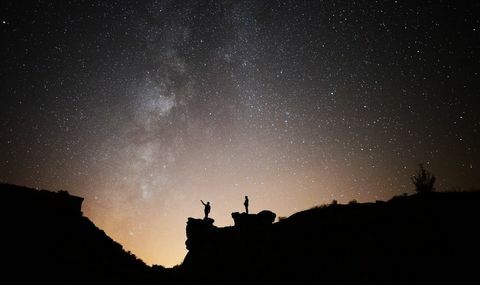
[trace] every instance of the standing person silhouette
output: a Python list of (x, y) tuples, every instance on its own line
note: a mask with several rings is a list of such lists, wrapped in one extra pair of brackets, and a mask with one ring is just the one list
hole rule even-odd
[(200, 200), (201, 202), (204, 206), (204, 212), (205, 216), (204, 219), (207, 219), (211, 209), (210, 203), (208, 200), (207, 203), (205, 203), (201, 200)]
[(249, 202), (248, 196), (245, 196), (245, 199), (244, 204), (246, 213), (248, 214), (248, 210)]

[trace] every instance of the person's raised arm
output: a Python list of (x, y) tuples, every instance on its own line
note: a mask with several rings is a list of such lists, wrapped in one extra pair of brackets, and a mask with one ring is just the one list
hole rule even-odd
[(204, 200), (200, 200), (203, 205), (205, 206), (206, 204), (202, 201)]

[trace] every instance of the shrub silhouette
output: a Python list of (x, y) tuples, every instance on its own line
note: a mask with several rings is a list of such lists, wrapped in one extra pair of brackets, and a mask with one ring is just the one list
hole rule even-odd
[(421, 164), (420, 163), (418, 172), (412, 177), (411, 178), (412, 182), (415, 186), (415, 191), (420, 194), (425, 193), (429, 193), (435, 191), (434, 185), (436, 178), (434, 175), (423, 167), (423, 164)]

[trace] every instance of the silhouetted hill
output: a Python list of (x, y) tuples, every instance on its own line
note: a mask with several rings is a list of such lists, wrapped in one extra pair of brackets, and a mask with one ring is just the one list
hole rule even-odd
[(52, 192), (4, 184), (0, 184), (0, 210), (2, 255), (1, 275), (2, 284), (186, 284), (388, 284), (478, 284), (480, 279), (477, 274), (480, 251), (480, 192), (442, 193), (396, 197), (387, 202), (338, 204), (327, 205), (300, 212), (274, 223), (276, 215), (270, 211), (263, 211), (257, 214), (233, 213), (234, 226), (220, 228), (215, 226), (213, 219), (188, 219), (186, 245), (189, 252), (180, 266), (170, 269), (148, 267), (133, 255), (127, 252), (81, 213), (82, 198), (70, 195), (66, 191)]
[(343, 205), (334, 204), (315, 208), (297, 213), (277, 223), (264, 222), (261, 215), (233, 214), (236, 226), (221, 228), (214, 227), (213, 222), (190, 218), (187, 224), (187, 248), (189, 252), (177, 273), (185, 283), (197, 279), (217, 284), (241, 283), (248, 284), (421, 284), (477, 284), (480, 279), (477, 274), (480, 251), (479, 219), (480, 215), (480, 192), (464, 192), (460, 193), (431, 193), (427, 195), (396, 197), (387, 202), (365, 203), (354, 203)]
[(124, 250), (121, 245), (114, 241), (98, 228), (87, 218), (82, 215), (81, 208), (83, 198), (70, 195), (66, 191), (52, 192), (32, 189), (6, 184), (0, 184), (0, 198), (1, 244), (3, 248), (1, 256), (2, 263), (1, 280), (13, 280), (5, 284), (58, 284), (144, 284), (154, 277), (150, 267), (146, 266), (142, 261)]

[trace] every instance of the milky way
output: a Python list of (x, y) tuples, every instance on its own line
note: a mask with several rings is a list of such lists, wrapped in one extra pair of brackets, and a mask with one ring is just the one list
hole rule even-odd
[(188, 216), (202, 217), (203, 209), (199, 199), (212, 202), (212, 216), (218, 225), (231, 225), (230, 212), (243, 210), (243, 195), (249, 195), (252, 212), (269, 208), (282, 217), (335, 199), (343, 203), (353, 200), (374, 201), (414, 191), (409, 178), (421, 162), (438, 177), (438, 190), (479, 188), (480, 143), (480, 4), (476, 1), (422, 1), (408, 5), (401, 1), (140, 1), (136, 4), (125, 1), (72, 1), (19, 3), (1, 1), (1, 46), (0, 181), (53, 190), (65, 189), (73, 194), (85, 197), (84, 213), (116, 240), (148, 263), (171, 266), (180, 263), (185, 254), (185, 223)]

